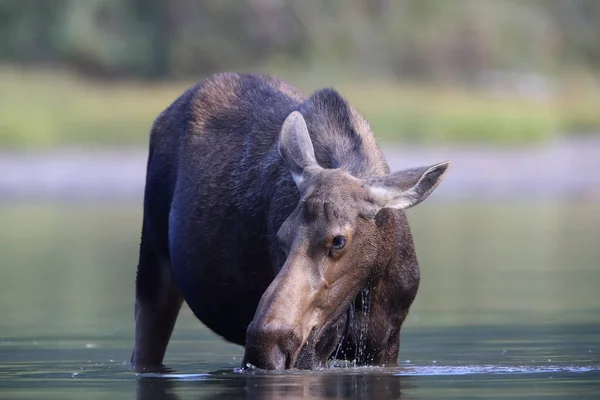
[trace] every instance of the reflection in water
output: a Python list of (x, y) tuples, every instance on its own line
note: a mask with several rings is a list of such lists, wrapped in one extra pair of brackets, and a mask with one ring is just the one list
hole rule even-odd
[(211, 374), (211, 378), (190, 380), (139, 377), (137, 383), (137, 400), (179, 399), (178, 391), (197, 391), (197, 399), (262, 399), (266, 400), (275, 399), (405, 399), (409, 398), (401, 394), (401, 386), (407, 386), (401, 377), (388, 375), (367, 373), (363, 372), (354, 373), (308, 372), (286, 373), (265, 373), (258, 375), (243, 373), (234, 377), (228, 373), (226, 378), (219, 379), (217, 374)]
[(421, 265), (422, 285), (402, 333), (399, 370), (340, 369), (315, 372), (259, 373), (231, 373), (239, 365), (243, 348), (225, 342), (205, 328), (185, 306), (178, 320), (165, 362), (176, 371), (135, 377), (129, 366), (133, 336), (133, 285), (139, 245), (140, 210), (138, 206), (0, 206), (0, 398), (45, 398), (78, 399), (130, 398), (151, 399), (183, 399), (382, 398), (523, 398), (532, 396), (600, 399), (600, 324), (599, 315), (600, 203), (464, 204), (441, 203), (434, 206), (417, 208), (409, 213)]
[(175, 400), (179, 398), (173, 393), (173, 389), (177, 382), (171, 379), (149, 378), (139, 377), (137, 383), (137, 394), (136, 398), (139, 400), (168, 400), (172, 399)]
[[(337, 369), (321, 371), (302, 371), (233, 373), (229, 370), (203, 374), (161, 373), (137, 375), (137, 396), (139, 400), (165, 399), (180, 400), (189, 398), (198, 399), (347, 399), (403, 399), (428, 398), (433, 395), (444, 398), (459, 386), (464, 393), (470, 389), (479, 395), (487, 394), (496, 395), (499, 388), (518, 397), (533, 389), (536, 393), (571, 394), (574, 389), (573, 382), (577, 382), (577, 391), (586, 394), (600, 394), (600, 363), (583, 366), (567, 365), (484, 365), (416, 366), (396, 369), (380, 368)], [(553, 384), (542, 390), (538, 385), (549, 382)], [(506, 382), (511, 382), (510, 389), (506, 388)]]

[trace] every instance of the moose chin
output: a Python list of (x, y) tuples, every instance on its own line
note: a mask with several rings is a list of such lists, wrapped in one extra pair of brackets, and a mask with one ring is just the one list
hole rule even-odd
[(223, 73), (211, 76), (188, 90), (157, 117), (151, 131), (144, 200), (142, 234), (136, 282), (134, 366), (141, 368), (161, 365), (179, 311), (184, 299), (200, 321), (224, 339), (245, 347), (243, 367), (250, 365), (261, 369), (318, 368), (333, 358), (350, 360), (359, 365), (397, 365), (400, 331), (419, 287), (419, 270), (411, 233), (404, 210), (420, 203), (437, 187), (450, 167), (450, 162), (391, 172), (366, 120), (334, 89), (321, 89), (307, 97), (284, 81), (266, 75)]

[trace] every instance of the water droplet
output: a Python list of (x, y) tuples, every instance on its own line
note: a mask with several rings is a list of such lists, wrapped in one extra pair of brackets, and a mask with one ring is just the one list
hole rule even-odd
[(548, 362), (551, 362), (553, 360), (549, 359), (548, 358)]
[(436, 363), (438, 362), (435, 360), (433, 360), (434, 365)]
[(410, 364), (411, 362), (412, 361), (408, 359), (404, 361), (405, 363)]
[(73, 378), (79, 375), (78, 373), (74, 373), (70, 376)]
[(88, 348), (96, 348), (97, 346), (96, 344), (92, 343), (86, 343), (85, 347)]
[(592, 352), (591, 348), (590, 350), (588, 350), (589, 353), (593, 353)]
[(114, 362), (114, 359), (109, 359), (109, 362), (112, 362), (110, 363)]
[(506, 354), (507, 353), (507, 349), (506, 351), (505, 349), (501, 351), (501, 354)]

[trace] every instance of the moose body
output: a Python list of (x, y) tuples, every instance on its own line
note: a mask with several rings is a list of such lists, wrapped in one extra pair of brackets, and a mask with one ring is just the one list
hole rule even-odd
[(359, 364), (388, 364), (397, 362), (400, 329), (419, 286), (419, 271), (410, 230), (403, 210), (422, 201), (440, 182), (450, 163), (391, 173), (366, 121), (334, 89), (323, 89), (306, 98), (299, 90), (276, 78), (263, 75), (225, 73), (213, 75), (187, 91), (157, 117), (151, 130), (144, 203), (142, 235), (136, 284), (135, 343), (131, 362), (138, 366), (161, 365), (181, 304), (185, 300), (198, 319), (224, 339), (246, 347), (243, 365), (251, 364), (265, 369), (315, 368), (333, 357), (352, 360)]

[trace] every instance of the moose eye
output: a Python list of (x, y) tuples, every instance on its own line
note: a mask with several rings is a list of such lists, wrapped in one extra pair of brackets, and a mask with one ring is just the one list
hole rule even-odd
[(332, 241), (332, 248), (338, 250), (342, 249), (345, 246), (346, 242), (346, 238), (343, 236), (335, 236)]

